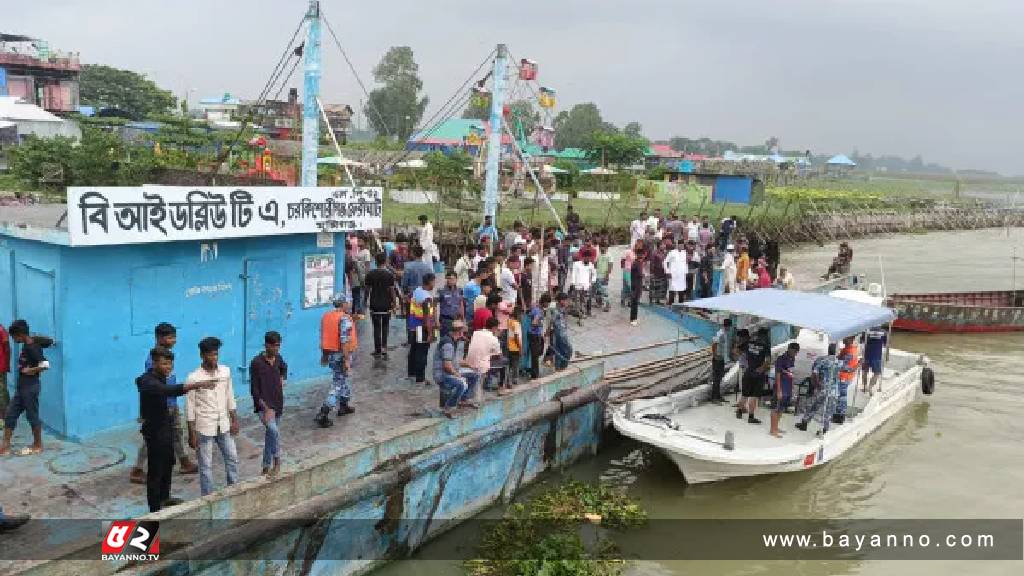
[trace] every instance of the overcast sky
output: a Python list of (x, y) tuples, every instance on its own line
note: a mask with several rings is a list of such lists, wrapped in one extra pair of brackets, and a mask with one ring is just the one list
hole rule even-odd
[[(540, 63), (540, 82), (559, 91), (559, 109), (586, 100), (597, 103), (607, 120), (619, 124), (637, 120), (651, 139), (705, 136), (753, 145), (777, 135), (784, 149), (809, 149), (816, 153), (853, 151), (913, 155), (958, 168), (979, 168), (1024, 175), (1020, 136), (1024, 131), (1024, 77), (1022, 73), (1024, 0), (518, 0), (510, 2), (475, 0), (324, 0), (324, 10), (365, 82), (371, 82), (370, 70), (390, 45), (412, 46), (433, 108), (445, 102), (497, 42), (507, 43), (516, 57), (530, 57)], [(229, 92), (244, 98), (256, 97), (304, 11), (307, 0), (36, 0), (4, 3), (2, 31), (46, 38), (54, 48), (81, 52), (82, 62), (99, 63), (141, 71), (181, 96), (193, 88), (192, 99)], [(323, 101), (358, 104), (363, 94), (326, 33)], [(302, 86), (298, 73), (291, 84)]]

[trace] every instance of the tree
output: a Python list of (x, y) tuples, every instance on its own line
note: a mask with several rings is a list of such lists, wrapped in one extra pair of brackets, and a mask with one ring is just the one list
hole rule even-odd
[(102, 65), (87, 64), (82, 66), (79, 85), (79, 97), (82, 104), (100, 107), (112, 107), (125, 111), (137, 120), (156, 114), (163, 114), (176, 107), (176, 99), (170, 91), (159, 88), (153, 81), (138, 73)]
[(472, 158), (462, 150), (457, 150), (448, 155), (438, 152), (432, 152), (424, 156), (426, 167), (423, 171), (424, 176), (440, 186), (460, 185), (470, 173), (467, 169), (472, 163)]
[(66, 137), (44, 138), (31, 137), (12, 149), (10, 155), (10, 170), (13, 175), (29, 187), (36, 188), (48, 187), (138, 185), (149, 181), (154, 170), (160, 165), (152, 151), (146, 147), (128, 147), (118, 136), (97, 128), (84, 126), (80, 143)]
[(554, 121), (555, 137), (555, 144), (557, 148), (584, 148), (589, 144), (592, 136), (595, 132), (616, 132), (615, 128), (604, 121), (596, 104), (592, 103), (576, 104), (570, 111), (563, 111), (557, 115)]
[(373, 128), (379, 135), (390, 134), (404, 142), (408, 139), (421, 119), (429, 101), (428, 97), (420, 95), (423, 85), (418, 75), (418, 66), (415, 61), (413, 51), (409, 46), (390, 47), (373, 71), (375, 81), (383, 86), (370, 92), (368, 102), (365, 108), (365, 113)]
[(647, 150), (648, 142), (645, 138), (633, 136), (623, 133), (612, 133), (599, 131), (592, 134), (591, 138), (583, 147), (586, 152), (588, 160), (605, 165), (611, 164), (622, 167), (642, 163)]
[(635, 137), (643, 137), (643, 129), (641, 124), (635, 121), (627, 124), (623, 129), (623, 133), (630, 136)]

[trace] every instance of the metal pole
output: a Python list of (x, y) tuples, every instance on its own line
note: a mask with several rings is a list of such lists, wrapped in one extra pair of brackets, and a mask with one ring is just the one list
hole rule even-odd
[[(343, 155), (339, 144), (333, 130), (330, 125), (329, 119), (319, 97), (317, 97), (316, 102), (319, 110), (325, 123), (333, 145), (338, 156), (341, 161), (346, 160)], [(356, 184), (347, 164), (342, 164), (351, 186), (356, 188)]]
[(317, 100), (319, 96), (321, 72), (321, 24), (319, 0), (310, 0), (306, 18), (308, 22), (307, 37), (304, 49), (304, 85), (303, 132), (301, 186), (317, 187), (317, 166), (319, 131), (319, 108)]
[(499, 199), (499, 193), (501, 146), (503, 131), (502, 126), (507, 68), (508, 52), (506, 45), (499, 44), (494, 62), (493, 77), (493, 86), (490, 119), (490, 134), (488, 140), (488, 152), (487, 157), (484, 196), (484, 216), (490, 216), (496, 227), (498, 223), (495, 217)]

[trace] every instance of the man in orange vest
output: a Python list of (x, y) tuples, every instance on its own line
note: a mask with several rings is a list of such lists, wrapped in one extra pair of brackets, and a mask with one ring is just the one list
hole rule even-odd
[(848, 387), (855, 382), (860, 360), (859, 350), (853, 335), (843, 339), (843, 347), (838, 356), (840, 364), (838, 399), (837, 407), (832, 419), (835, 424), (844, 424), (847, 407), (847, 397)]
[(338, 293), (333, 298), (334, 309), (322, 315), (320, 335), (321, 339), (321, 366), (330, 366), (333, 374), (331, 390), (314, 420), (319, 426), (324, 428), (334, 425), (329, 414), (336, 405), (338, 416), (350, 414), (356, 410), (350, 405), (351, 392), (350, 381), (353, 355), (358, 346), (358, 340), (354, 322), (349, 312), (350, 299), (346, 293)]

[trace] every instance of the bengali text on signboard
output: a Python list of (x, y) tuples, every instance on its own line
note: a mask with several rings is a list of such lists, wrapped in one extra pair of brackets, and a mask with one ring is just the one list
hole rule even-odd
[(68, 228), (71, 246), (82, 246), (218, 239), (304, 233), (328, 233), (375, 229), (382, 226), (382, 189), (377, 187), (200, 187), (143, 186), (139, 187), (73, 187), (68, 189)]

